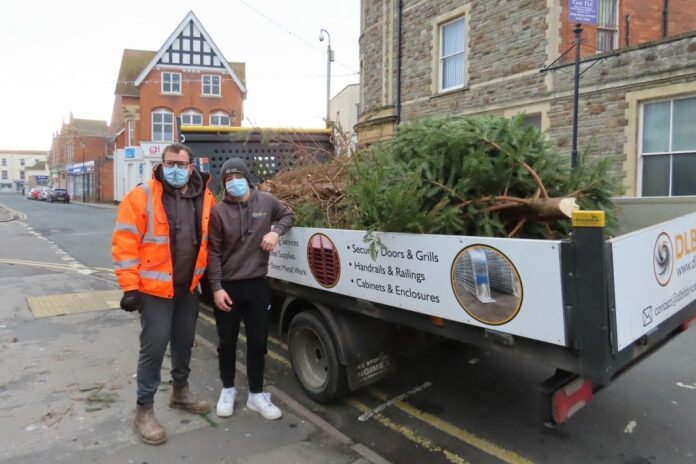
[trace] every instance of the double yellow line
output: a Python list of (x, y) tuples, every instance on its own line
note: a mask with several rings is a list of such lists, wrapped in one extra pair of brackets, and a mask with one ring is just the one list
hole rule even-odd
[[(438, 417), (420, 410), (402, 399), (393, 403), (392, 405), (409, 416), (472, 447), (497, 459), (508, 464), (533, 464), (533, 462), (517, 454), (456, 426)], [(398, 424), (379, 412), (370, 416), (378, 423), (408, 440), (433, 453), (442, 455), (445, 459), (453, 464), (468, 464), (468, 461), (458, 454), (433, 443), (408, 426)], [(350, 397), (344, 401), (362, 413), (370, 413), (374, 410), (362, 402)], [(267, 353), (269, 357), (286, 367), (291, 369), (291, 363), (286, 357), (268, 348)], [(389, 399), (387, 394), (372, 386), (365, 389), (367, 393), (379, 400), (385, 401)], [(269, 336), (269, 341), (287, 352), (287, 345), (278, 339)], [(215, 320), (207, 314), (201, 312), (199, 316), (211, 325), (215, 325)], [(211, 307), (204, 305), (208, 310), (213, 311)], [(242, 341), (247, 339), (240, 334)]]

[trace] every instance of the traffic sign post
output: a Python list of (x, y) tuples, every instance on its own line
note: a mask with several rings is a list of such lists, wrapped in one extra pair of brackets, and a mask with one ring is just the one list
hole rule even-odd
[[(582, 29), (583, 24), (598, 25), (598, 6), (599, 0), (568, 0), (568, 15), (569, 21), (574, 22), (576, 26), (574, 30), (575, 38), (574, 45), (572, 46), (562, 54), (552, 63), (540, 70), (542, 72), (553, 71), (569, 65), (565, 64), (556, 65), (556, 63), (575, 47), (574, 74), (573, 113), (572, 140), (571, 161), (571, 167), (575, 168), (577, 164), (578, 153), (577, 149), (578, 129), (579, 107), (579, 92), (581, 72), (580, 71), (580, 62), (593, 62), (593, 66), (599, 60), (606, 58), (606, 56), (598, 58), (588, 58), (581, 61)], [(615, 53), (609, 56), (615, 56), (619, 54)]]
[(571, 160), (571, 168), (577, 167), (577, 160), (578, 154), (577, 150), (578, 128), (579, 106), (579, 96), (580, 64), (582, 36), (582, 23), (586, 24), (597, 25), (598, 19), (598, 0), (568, 0), (569, 20), (576, 22), (576, 28), (574, 29), (575, 37), (574, 90), (573, 125), (572, 141)]

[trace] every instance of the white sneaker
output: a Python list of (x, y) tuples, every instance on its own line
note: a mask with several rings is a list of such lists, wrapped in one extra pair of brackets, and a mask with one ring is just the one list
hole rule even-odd
[(278, 419), (282, 417), (282, 411), (271, 402), (271, 393), (263, 392), (261, 393), (249, 393), (247, 404), (247, 408), (253, 411), (260, 413), (265, 419), (272, 420)]
[(229, 417), (233, 415), (234, 409), (234, 403), (236, 395), (236, 389), (233, 387), (229, 388), (222, 388), (220, 396), (216, 408), (216, 412), (217, 416), (222, 417)]

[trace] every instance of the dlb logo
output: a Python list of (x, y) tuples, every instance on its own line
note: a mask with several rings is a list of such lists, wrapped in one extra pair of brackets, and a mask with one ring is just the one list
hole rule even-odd
[(672, 242), (670, 236), (663, 231), (658, 237), (655, 244), (653, 255), (653, 264), (655, 276), (658, 283), (662, 286), (666, 286), (669, 282), (671, 278), (674, 265), (674, 256)]

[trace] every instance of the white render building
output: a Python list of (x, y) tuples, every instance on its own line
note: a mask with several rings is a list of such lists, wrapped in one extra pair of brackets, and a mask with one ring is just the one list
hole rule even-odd
[(25, 187), (33, 187), (37, 185), (48, 185), (49, 181), (49, 173), (47, 165), (48, 151), (24, 150), (0, 150), (0, 192), (5, 193), (12, 193), (23, 192)]

